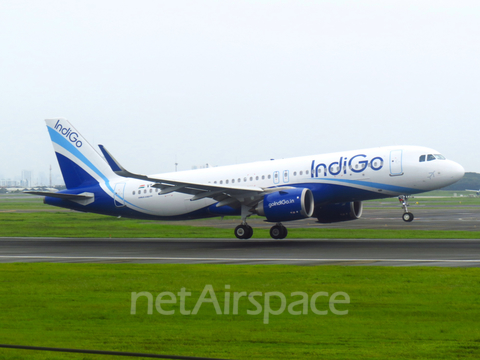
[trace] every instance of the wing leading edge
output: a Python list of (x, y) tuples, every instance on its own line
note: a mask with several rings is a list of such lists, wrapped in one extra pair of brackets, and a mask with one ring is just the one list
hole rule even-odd
[[(279, 191), (280, 188), (264, 188), (242, 187), (228, 187), (209, 184), (189, 182), (158, 178), (129, 172), (113, 157), (103, 145), (99, 146), (109, 165), (116, 174), (123, 177), (138, 179), (156, 183), (152, 186), (161, 189), (160, 194), (167, 194), (173, 192), (178, 192), (188, 194), (194, 196), (189, 200), (194, 201), (206, 198), (211, 198), (219, 202), (215, 205), (219, 207), (227, 205), (237, 207), (241, 205), (252, 206), (259, 202), (266, 194)], [(287, 189), (291, 187), (280, 187), (283, 189)]]

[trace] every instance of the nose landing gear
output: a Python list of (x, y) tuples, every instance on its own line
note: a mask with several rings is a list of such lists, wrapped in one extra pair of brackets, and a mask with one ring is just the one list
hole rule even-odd
[(409, 197), (408, 195), (402, 195), (398, 197), (404, 211), (402, 218), (405, 222), (410, 222), (414, 220), (414, 215), (410, 212), (408, 211), (408, 207), (409, 205), (407, 201)]

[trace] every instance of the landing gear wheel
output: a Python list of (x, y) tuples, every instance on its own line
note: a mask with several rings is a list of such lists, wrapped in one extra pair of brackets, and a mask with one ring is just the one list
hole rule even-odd
[(243, 225), (243, 224), (236, 227), (234, 233), (235, 231), (235, 236), (239, 239), (248, 239), (252, 237), (253, 233), (253, 228), (248, 225)]
[(413, 213), (407, 212), (403, 214), (402, 217), (405, 222), (410, 222), (414, 220), (414, 215), (412, 214)]
[(288, 232), (287, 228), (286, 228), (282, 225), (274, 225), (270, 230), (270, 236), (275, 239), (283, 239), (287, 236)]
[(253, 228), (251, 226), (247, 225), (246, 224), (248, 232), (248, 233), (246, 238), (244, 239), (248, 239), (252, 237), (253, 235)]

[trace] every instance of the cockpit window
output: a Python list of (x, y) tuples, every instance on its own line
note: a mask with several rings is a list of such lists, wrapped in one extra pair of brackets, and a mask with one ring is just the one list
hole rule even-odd
[(419, 162), (432, 161), (437, 159), (440, 160), (446, 160), (446, 159), (443, 155), (439, 154), (429, 154), (427, 155), (421, 155), (419, 158)]

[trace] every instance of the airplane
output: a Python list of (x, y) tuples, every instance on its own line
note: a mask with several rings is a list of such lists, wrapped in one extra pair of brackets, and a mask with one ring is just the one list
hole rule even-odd
[(407, 199), (410, 195), (441, 188), (454, 183), (463, 177), (465, 171), (461, 165), (444, 157), (436, 150), (419, 146), (392, 146), (299, 157), (152, 175), (135, 174), (125, 169), (103, 145), (99, 145), (102, 155), (94, 149), (70, 122), (63, 118), (45, 119), (48, 130), (67, 189), (56, 192), (31, 191), (27, 193), (44, 196), (45, 204), (86, 212), (140, 219), (172, 220), (193, 219), (233, 215), (241, 215), (241, 222), (233, 232), (238, 239), (250, 239), (253, 235), (253, 229), (247, 222), (247, 218), (254, 214), (265, 217), (267, 222), (274, 223), (269, 232), (273, 239), (284, 239), (289, 233), (283, 222), (315, 217), (321, 224), (359, 219), (363, 211), (363, 201), (398, 196), (402, 204), (404, 221), (411, 222), (415, 217), (408, 209)]

